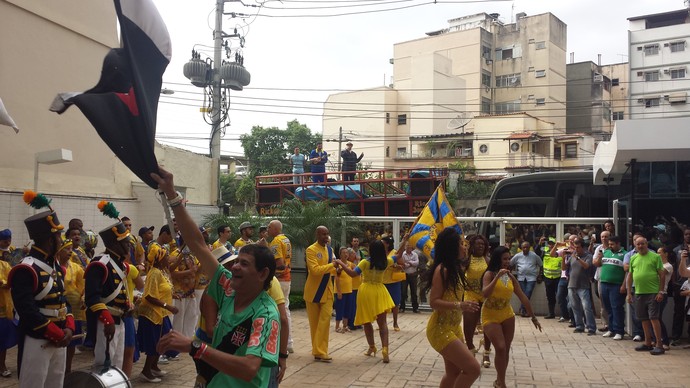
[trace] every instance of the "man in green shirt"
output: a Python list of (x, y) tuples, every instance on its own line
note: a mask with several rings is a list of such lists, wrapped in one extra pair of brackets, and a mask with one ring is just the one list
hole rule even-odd
[[(636, 254), (631, 257), (629, 269), (630, 275), (627, 279), (627, 303), (633, 303), (632, 288), (632, 282), (635, 281), (635, 309), (638, 319), (642, 322), (644, 333), (645, 343), (636, 347), (635, 351), (649, 351), (653, 355), (660, 355), (665, 353), (662, 342), (661, 327), (659, 319), (660, 303), (665, 293), (662, 287), (665, 283), (665, 272), (662, 261), (659, 255), (649, 250), (647, 239), (639, 236), (635, 241)], [(652, 329), (657, 343), (652, 347), (651, 337)]]
[(210, 371), (206, 387), (268, 387), (271, 368), (279, 363), (280, 321), (276, 305), (266, 292), (275, 274), (275, 259), (267, 247), (252, 244), (242, 247), (231, 272), (221, 266), (208, 248), (199, 229), (183, 205), (183, 197), (176, 192), (172, 174), (159, 167), (159, 173), (152, 176), (166, 196), (168, 204), (172, 209), (185, 242), (200, 261), (200, 272), (212, 279), (206, 291), (218, 306), (219, 312), (217, 326), (214, 331), (212, 347), (198, 340), (193, 340), (173, 330), (159, 340), (157, 350), (162, 354), (169, 350), (188, 353), (195, 359), (208, 364)]
[(621, 246), (621, 239), (617, 236), (611, 236), (608, 240), (608, 249), (598, 251), (593, 261), (594, 266), (601, 268), (600, 275), (601, 299), (606, 311), (609, 315), (609, 330), (602, 336), (607, 337), (613, 337), (614, 340), (622, 340), (624, 335), (624, 323), (625, 315), (624, 308), (626, 289), (624, 283), (625, 277), (624, 262), (624, 258), (626, 251)]

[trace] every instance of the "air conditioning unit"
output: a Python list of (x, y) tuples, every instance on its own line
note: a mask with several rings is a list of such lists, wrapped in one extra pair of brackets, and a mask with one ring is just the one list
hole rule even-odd
[(641, 98), (636, 101), (639, 103), (644, 103), (645, 100), (642, 98)]
[(520, 144), (516, 142), (514, 142), (510, 144), (510, 148), (511, 152), (518, 152), (520, 149)]
[(668, 43), (664, 43), (663, 47), (664, 45), (664, 47), (668, 47), (671, 45)]
[(637, 51), (642, 51), (643, 49), (643, 47), (642, 46), (638, 46), (637, 49)]
[(602, 74), (595, 73), (595, 74), (593, 78), (593, 82), (603, 82), (604, 79)]
[(663, 72), (665, 74), (669, 74), (670, 72), (670, 70), (668, 69), (664, 69)]
[(638, 71), (637, 74), (637, 76), (644, 76), (644, 72), (640, 71)]

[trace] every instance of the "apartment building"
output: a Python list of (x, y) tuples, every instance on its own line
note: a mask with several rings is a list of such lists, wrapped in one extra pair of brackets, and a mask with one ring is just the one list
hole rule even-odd
[(629, 18), (629, 57), (630, 67), (629, 92), (630, 119), (688, 116), (687, 96), (690, 85), (688, 74), (688, 64), (690, 64), (690, 50), (687, 45), (690, 38), (690, 19), (687, 9)]
[(616, 120), (622, 120), (627, 115), (628, 69), (628, 63), (599, 65), (587, 60), (587, 62), (571, 63), (567, 65), (566, 132), (570, 134), (579, 133), (591, 134), (598, 141), (609, 139)]
[[(498, 14), (481, 13), (448, 20), (448, 27), (427, 33), (425, 37), (394, 44), (393, 82), (389, 87), (330, 95), (324, 105), (324, 140), (354, 140), (356, 151), (365, 151), (365, 161), (375, 168), (413, 167), (446, 165), (457, 158), (467, 160), (479, 170), (495, 171), (498, 165), (520, 164), (511, 155), (495, 156), (489, 165), (481, 165), (490, 159), (477, 154), (480, 144), (488, 145), (507, 133), (534, 132), (529, 128), (520, 126), (529, 120), (515, 120), (512, 114), (523, 112), (533, 119), (552, 123), (537, 135), (542, 139), (543, 153), (550, 162), (537, 164), (558, 169), (558, 158), (554, 158), (555, 145), (544, 146), (544, 141), (566, 134), (566, 25), (551, 13), (529, 16), (519, 12), (514, 23), (503, 23)], [(500, 133), (482, 130), (480, 117), (493, 116), (492, 122), (503, 122)], [(337, 159), (338, 141), (324, 143), (324, 147)], [(344, 133), (353, 133), (346, 136), (338, 137), (341, 126)], [(533, 152), (531, 147), (512, 152)], [(524, 165), (534, 167), (534, 162)]]

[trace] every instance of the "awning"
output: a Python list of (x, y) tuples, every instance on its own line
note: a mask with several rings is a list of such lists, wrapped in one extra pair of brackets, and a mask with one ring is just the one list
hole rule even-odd
[(504, 140), (526, 140), (530, 139), (537, 138), (539, 137), (537, 133), (535, 132), (521, 132), (517, 133), (514, 133), (503, 139)]
[(643, 119), (637, 120), (620, 120), (616, 122), (610, 141), (598, 143), (593, 162), (593, 178), (594, 184), (607, 184), (606, 180), (614, 178), (607, 183), (619, 184), (623, 175), (628, 168), (627, 164), (633, 159), (640, 162), (690, 161), (690, 118), (678, 118)]

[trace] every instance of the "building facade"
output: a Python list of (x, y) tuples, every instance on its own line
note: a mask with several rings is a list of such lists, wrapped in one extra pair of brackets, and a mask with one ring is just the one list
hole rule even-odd
[(566, 122), (567, 133), (589, 133), (599, 141), (610, 138), (615, 121), (624, 119), (627, 113), (628, 69), (627, 63), (607, 65), (598, 65), (592, 62), (586, 62), (572, 63), (567, 65), (567, 89)]
[(690, 50), (687, 45), (690, 38), (690, 19), (687, 8), (681, 10), (629, 18), (629, 22), (630, 102), (630, 118), (635, 119), (686, 116), (688, 108), (687, 97), (690, 86), (688, 75), (688, 64), (690, 64)]
[[(426, 37), (394, 44), (393, 83), (387, 87), (330, 95), (324, 105), (324, 147), (331, 155), (332, 167), (337, 168), (339, 144), (353, 139), (355, 152), (365, 151), (364, 163), (374, 169), (392, 168), (439, 167), (458, 161), (475, 168), (480, 174), (502, 174), (539, 169), (557, 169), (565, 165), (586, 166), (591, 157), (582, 157), (582, 152), (574, 152), (558, 138), (566, 134), (566, 25), (554, 15), (547, 13), (531, 16), (519, 13), (515, 23), (505, 24), (499, 20), (499, 15), (482, 13), (449, 20), (448, 28), (427, 33)], [(574, 131), (565, 143), (569, 144), (577, 137), (575, 151), (583, 149), (593, 153), (593, 142), (588, 131)]]

